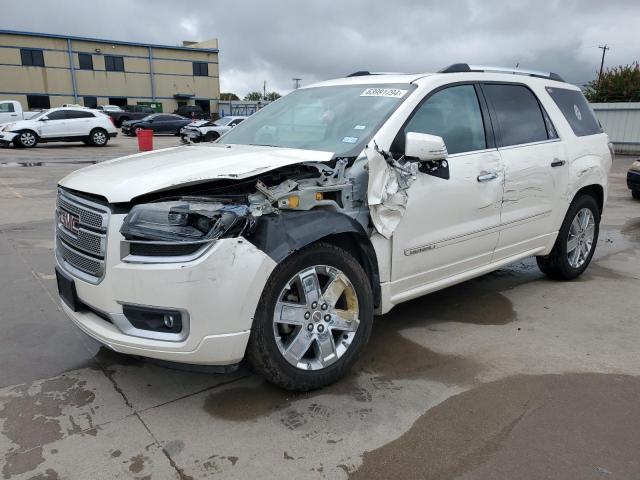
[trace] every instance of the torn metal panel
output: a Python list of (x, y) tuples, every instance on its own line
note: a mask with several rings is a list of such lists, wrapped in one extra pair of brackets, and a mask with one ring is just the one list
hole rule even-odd
[(407, 191), (416, 178), (419, 162), (403, 162), (403, 159), (395, 160), (390, 153), (380, 150), (374, 142), (364, 149), (369, 163), (368, 198), (371, 219), (377, 231), (386, 238), (390, 238), (403, 216), (405, 211), (408, 198)]

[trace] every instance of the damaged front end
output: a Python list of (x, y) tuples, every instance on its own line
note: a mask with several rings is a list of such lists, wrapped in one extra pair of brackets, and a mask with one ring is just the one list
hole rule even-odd
[[(187, 188), (133, 206), (124, 220), (120, 231), (130, 251), (124, 253), (124, 261), (139, 261), (146, 256), (173, 258), (196, 256), (217, 240), (224, 238), (245, 237), (274, 257), (281, 257), (303, 246), (304, 241), (295, 239), (297, 234), (288, 222), (300, 223), (303, 217), (307, 220), (312, 217), (317, 220), (314, 225), (295, 227), (301, 230), (315, 230), (315, 237), (333, 232), (344, 221), (352, 225), (350, 229), (365, 233), (368, 222), (368, 209), (366, 205), (366, 174), (363, 161), (353, 161), (347, 176), (348, 159), (338, 159), (330, 165), (322, 163), (307, 163), (280, 169), (243, 181), (217, 181), (207, 185)], [(327, 218), (344, 217), (332, 222)], [(299, 234), (297, 238), (306, 238), (307, 234)]]

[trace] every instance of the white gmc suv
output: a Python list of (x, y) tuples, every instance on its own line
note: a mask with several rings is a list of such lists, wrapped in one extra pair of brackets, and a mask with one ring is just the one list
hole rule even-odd
[(298, 89), (248, 118), (215, 143), (180, 146), (104, 162), (70, 174), (59, 183), (55, 253), (58, 284), (64, 310), (81, 330), (117, 352), (171, 361), (231, 368), (245, 358), (267, 379), (287, 389), (307, 390), (324, 386), (342, 377), (365, 347), (371, 331), (374, 313), (382, 314), (403, 302), (494, 270), (526, 257), (535, 256), (542, 271), (553, 278), (571, 280), (585, 271), (595, 250), (612, 158), (611, 146), (579, 89), (554, 74), (455, 64), (436, 74), (395, 75), (364, 72)]

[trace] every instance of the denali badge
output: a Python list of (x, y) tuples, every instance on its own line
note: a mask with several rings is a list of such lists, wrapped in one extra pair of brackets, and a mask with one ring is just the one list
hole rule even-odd
[(63, 226), (69, 231), (75, 234), (78, 234), (78, 229), (79, 217), (63, 210), (59, 210), (58, 219), (59, 223)]

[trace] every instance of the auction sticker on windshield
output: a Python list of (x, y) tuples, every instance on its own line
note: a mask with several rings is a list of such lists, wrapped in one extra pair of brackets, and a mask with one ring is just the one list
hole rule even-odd
[(398, 89), (390, 88), (368, 88), (359, 96), (372, 97), (381, 97), (398, 98), (402, 98), (407, 92), (407, 90)]

